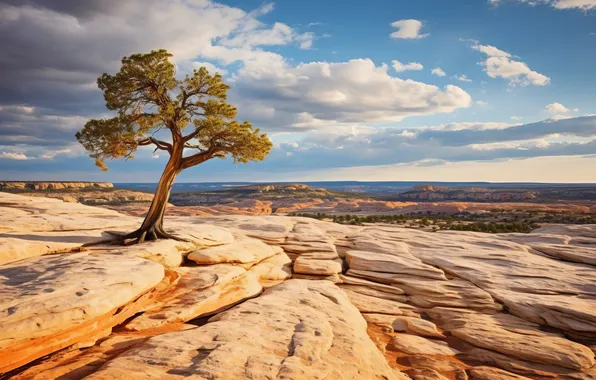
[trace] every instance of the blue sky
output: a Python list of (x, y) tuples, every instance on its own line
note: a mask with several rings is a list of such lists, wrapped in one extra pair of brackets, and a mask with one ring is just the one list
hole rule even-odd
[(218, 159), (183, 172), (179, 181), (406, 180), (596, 182), (596, 0), (483, 0), (473, 1), (415, 0), (327, 1), (263, 1), (153, 0), (96, 0), (74, 5), (62, 1), (0, 0), (0, 29), (6, 48), (0, 67), (0, 179), (55, 180), (156, 181), (167, 158), (142, 148), (133, 160), (108, 162), (109, 172), (100, 172), (73, 137), (89, 118), (109, 117), (94, 81), (103, 72), (117, 72), (120, 57), (161, 47), (173, 51), (180, 74), (200, 64), (221, 72), (232, 87), (229, 100), (238, 106), (240, 119), (247, 119), (270, 135), (275, 145), (266, 162), (240, 165)]

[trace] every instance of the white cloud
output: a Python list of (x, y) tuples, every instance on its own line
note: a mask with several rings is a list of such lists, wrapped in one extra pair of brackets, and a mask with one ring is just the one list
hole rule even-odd
[[(551, 6), (556, 9), (577, 9), (587, 11), (596, 9), (596, 0), (513, 0), (520, 3), (524, 3), (529, 5), (534, 6), (541, 4), (546, 4)], [(489, 4), (494, 5), (498, 5), (506, 1), (504, 0), (488, 0)]]
[(510, 54), (495, 47), (490, 45), (480, 45), (476, 44), (472, 46), (472, 49), (479, 51), (485, 54), (490, 57), (511, 57), (511, 54)]
[(472, 82), (471, 78), (470, 80), (466, 75), (461, 75), (457, 76), (458, 75), (454, 76), (454, 78), (460, 81), (465, 82)]
[(420, 39), (428, 37), (430, 35), (429, 33), (421, 34), (421, 30), (424, 25), (421, 21), (413, 19), (408, 19), (406, 20), (401, 20), (393, 22), (391, 26), (398, 29), (398, 31), (391, 33), (390, 36), (391, 38), (402, 39)]
[(446, 73), (439, 67), (435, 67), (431, 72), (432, 74), (437, 76), (442, 77), (446, 76)]
[(191, 66), (195, 69), (199, 69), (200, 67), (204, 67), (212, 74), (216, 73), (216, 72), (222, 75), (222, 76), (227, 75), (228, 71), (213, 64), (213, 63), (202, 61), (194, 61)]
[(57, 155), (62, 154), (72, 153), (72, 149), (68, 148), (63, 148), (65, 149), (60, 149), (51, 151), (47, 151), (40, 156), (41, 159), (52, 159), (57, 156)]
[(517, 116), (511, 116), (510, 119), (516, 121), (518, 121), (522, 119), (521, 117)]
[(485, 107), (489, 105), (489, 103), (484, 101), (479, 100), (475, 102), (477, 103), (476, 104), (482, 107)]
[(560, 114), (557, 114), (552, 116), (547, 120), (552, 121), (556, 121), (569, 119), (573, 118), (572, 116)]
[(396, 72), (401, 72), (410, 70), (415, 71), (419, 71), (424, 69), (423, 65), (417, 62), (411, 62), (404, 64), (396, 60), (392, 60), (392, 66)]
[(544, 86), (550, 83), (550, 78), (538, 72), (531, 70), (526, 63), (514, 60), (510, 54), (493, 46), (475, 44), (471, 47), (489, 56), (482, 64), (487, 75), (492, 78), (500, 77), (508, 80), (510, 85), (514, 85), (518, 84), (522, 86), (526, 86), (530, 84), (538, 86)]
[(557, 102), (550, 104), (545, 107), (545, 110), (550, 113), (555, 114), (567, 113), (571, 111), (570, 110), (562, 104)]
[(412, 80), (405, 80), (389, 75), (387, 65), (376, 66), (371, 59), (355, 59), (345, 62), (316, 62), (304, 63), (294, 66), (284, 61), (273, 61), (268, 64), (260, 64), (247, 63), (240, 69), (235, 77), (234, 95), (242, 112), (249, 112), (251, 117), (279, 129), (288, 130), (300, 123), (300, 127), (312, 127), (326, 121), (346, 122), (351, 123), (360, 122), (398, 121), (408, 116), (450, 112), (460, 108), (467, 108), (471, 103), (471, 96), (459, 87), (451, 85), (441, 88)]
[(20, 160), (27, 160), (32, 158), (27, 157), (25, 154), (21, 153), (4, 152), (0, 152), (0, 159)]

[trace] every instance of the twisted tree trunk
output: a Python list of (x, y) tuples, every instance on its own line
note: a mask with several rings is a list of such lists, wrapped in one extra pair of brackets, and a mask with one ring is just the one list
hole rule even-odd
[(163, 227), (163, 219), (168, 202), (172, 186), (178, 174), (183, 170), (182, 163), (182, 152), (183, 148), (175, 145), (172, 153), (159, 181), (157, 187), (155, 194), (148, 212), (142, 224), (139, 229), (129, 234), (124, 236), (124, 240), (134, 239), (131, 243), (141, 243), (146, 240), (168, 239), (184, 240), (166, 232)]

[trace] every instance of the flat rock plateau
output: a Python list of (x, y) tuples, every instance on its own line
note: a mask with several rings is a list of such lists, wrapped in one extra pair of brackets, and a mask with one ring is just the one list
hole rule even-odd
[(488, 234), (453, 231), (428, 232), (385, 225), (347, 226), (305, 218), (282, 216), (167, 216), (165, 227), (189, 242), (165, 240), (130, 246), (109, 245), (110, 232), (132, 231), (142, 220), (110, 210), (54, 199), (0, 193), (0, 368), (1, 378), (28, 379), (405, 379), (427, 380), (568, 379), (596, 379), (596, 225), (551, 225), (527, 234)]

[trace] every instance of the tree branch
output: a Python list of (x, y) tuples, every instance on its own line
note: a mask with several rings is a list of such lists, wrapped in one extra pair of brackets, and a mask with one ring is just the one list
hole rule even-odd
[(171, 144), (164, 141), (158, 140), (153, 137), (148, 137), (148, 138), (138, 141), (137, 144), (141, 146), (144, 146), (153, 144), (159, 149), (167, 151), (171, 154), (172, 154), (173, 150), (173, 148)]
[(185, 143), (189, 141), (193, 138), (197, 136), (200, 132), (200, 128), (197, 128), (197, 129), (188, 135), (183, 137), (182, 141)]
[(208, 149), (208, 150), (200, 152), (190, 156), (183, 158), (182, 163), (182, 168), (185, 169), (202, 163), (212, 158), (213, 158), (214, 150), (212, 149)]

